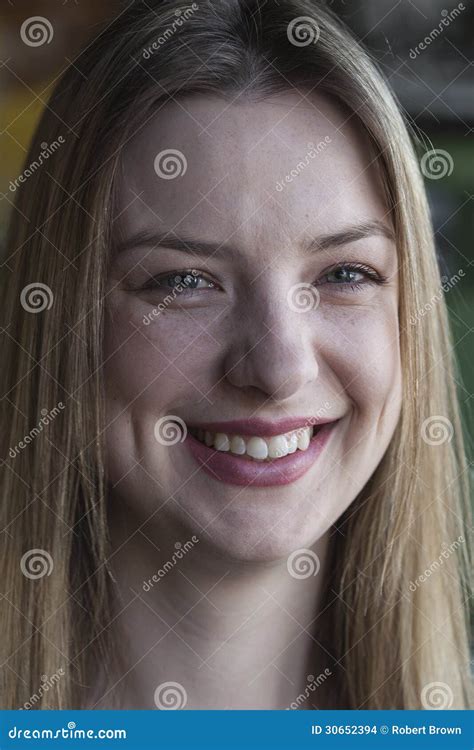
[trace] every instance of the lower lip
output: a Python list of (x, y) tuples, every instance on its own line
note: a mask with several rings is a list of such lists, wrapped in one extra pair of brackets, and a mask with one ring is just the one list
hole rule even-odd
[(238, 456), (231, 453), (218, 451), (205, 445), (188, 433), (184, 445), (187, 445), (195, 460), (200, 464), (200, 468), (216, 480), (232, 485), (262, 487), (287, 485), (297, 480), (305, 474), (315, 462), (325, 447), (336, 423), (332, 422), (323, 425), (311, 440), (307, 450), (303, 451), (298, 450), (294, 453), (287, 456), (270, 461), (260, 462)]

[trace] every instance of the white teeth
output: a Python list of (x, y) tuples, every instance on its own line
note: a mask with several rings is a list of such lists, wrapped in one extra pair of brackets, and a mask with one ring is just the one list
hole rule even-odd
[(291, 454), (295, 452), (297, 450), (298, 446), (298, 437), (296, 433), (292, 433), (287, 437), (288, 445), (288, 453)]
[(223, 433), (217, 433), (214, 438), (214, 448), (219, 451), (223, 451), (225, 452), (229, 451), (230, 444), (229, 439), (227, 435)]
[(311, 437), (309, 431), (304, 430), (298, 433), (297, 444), (298, 449), (303, 450), (303, 451), (307, 449), (309, 445)]
[(304, 451), (308, 449), (313, 433), (313, 427), (302, 427), (292, 432), (266, 438), (254, 436), (244, 438), (238, 435), (230, 435), (223, 433), (213, 433), (207, 430), (197, 429), (194, 434), (202, 442), (218, 451), (231, 453), (241, 456), (245, 455), (256, 460), (273, 460), (281, 458), (298, 450)]
[(277, 458), (286, 456), (288, 453), (288, 443), (286, 438), (284, 435), (281, 435), (270, 438), (268, 442), (268, 454), (270, 458)]
[(267, 443), (263, 438), (257, 437), (251, 437), (247, 442), (246, 453), (253, 458), (258, 459), (266, 459), (268, 456), (268, 447)]
[(246, 445), (245, 441), (242, 437), (238, 436), (233, 436), (230, 440), (230, 451), (235, 454), (242, 455), (246, 453)]

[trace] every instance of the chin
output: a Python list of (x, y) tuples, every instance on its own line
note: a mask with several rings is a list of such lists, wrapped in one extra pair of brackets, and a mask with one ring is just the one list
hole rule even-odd
[[(231, 507), (212, 520), (202, 523), (202, 527), (189, 528), (189, 535), (195, 534), (204, 545), (200, 547), (201, 551), (206, 550), (224, 560), (237, 562), (286, 563), (288, 557), (297, 550), (310, 548), (325, 537), (329, 527), (327, 522), (314, 523), (309, 529), (307, 512), (300, 512), (300, 521), (296, 523), (295, 513), (287, 508), (279, 514), (275, 514), (275, 509), (266, 508), (264, 514), (248, 504), (244, 513), (242, 507)], [(281, 520), (277, 521), (280, 514)], [(189, 526), (189, 515), (187, 519)]]

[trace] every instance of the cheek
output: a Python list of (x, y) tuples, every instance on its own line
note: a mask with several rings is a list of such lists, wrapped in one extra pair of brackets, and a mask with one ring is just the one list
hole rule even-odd
[(350, 404), (348, 428), (345, 434), (345, 450), (352, 450), (355, 445), (359, 446), (358, 451), (366, 450), (368, 456), (379, 456), (386, 449), (397, 423), (400, 411), (402, 374), (401, 369), (397, 307), (394, 299), (392, 304), (355, 308), (348, 312), (339, 310), (326, 323), (327, 346), (326, 351), (326, 362), (330, 370), (336, 377), (338, 393), (343, 391), (346, 401)]
[[(107, 394), (112, 394), (126, 406), (133, 401), (141, 405), (153, 403), (155, 412), (159, 415), (168, 404), (177, 406), (185, 400), (205, 398), (207, 392), (221, 375), (220, 368), (221, 342), (225, 340), (225, 328), (215, 323), (216, 315), (211, 315), (204, 311), (164, 311), (152, 316), (149, 311), (158, 310), (150, 305), (134, 304), (133, 309), (125, 305), (112, 309), (106, 324), (105, 343)], [(144, 324), (144, 315), (149, 313), (148, 323)]]
[(182, 413), (192, 405), (210, 403), (209, 395), (221, 376), (221, 342), (226, 339), (225, 321), (216, 322), (216, 314), (211, 315), (204, 311), (164, 311), (147, 319), (150, 323), (144, 324), (144, 316), (157, 308), (150, 305), (130, 303), (125, 295), (117, 296), (109, 307), (106, 319), (104, 348), (105, 356), (104, 372), (106, 399), (106, 439), (109, 469), (112, 477), (120, 476), (135, 462), (152, 451), (159, 463), (165, 460), (164, 452), (154, 439), (154, 425), (160, 417)]

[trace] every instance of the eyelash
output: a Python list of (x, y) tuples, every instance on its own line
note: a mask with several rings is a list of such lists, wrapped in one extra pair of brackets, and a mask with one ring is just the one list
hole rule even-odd
[[(168, 289), (170, 294), (180, 283), (186, 288), (187, 285), (191, 294), (193, 293), (194, 289), (190, 284), (186, 284), (186, 278), (197, 279), (203, 278), (214, 286), (208, 288), (216, 288), (219, 286), (203, 273), (199, 273), (194, 269), (182, 269), (163, 274), (157, 275), (150, 278), (141, 288), (143, 290), (160, 289), (158, 288)], [(170, 284), (170, 280), (176, 281), (176, 287), (174, 287)], [(166, 282), (167, 280), (170, 286), (166, 287)], [(164, 280), (165, 284), (161, 285)]]
[(349, 282), (329, 282), (332, 286), (349, 287), (352, 292), (354, 292), (362, 288), (367, 283), (381, 285), (388, 283), (388, 277), (385, 276), (379, 273), (372, 268), (361, 263), (351, 263), (340, 263), (325, 272), (323, 279), (329, 275), (343, 269), (344, 271), (363, 273), (366, 277), (365, 281)]
[[(350, 282), (346, 281), (334, 282), (328, 282), (331, 286), (349, 288), (353, 292), (357, 291), (363, 287), (366, 283), (373, 284), (383, 285), (388, 282), (388, 278), (379, 273), (372, 268), (361, 263), (351, 263), (340, 263), (326, 271), (321, 278), (323, 279), (332, 274), (342, 270), (352, 272), (363, 273), (366, 277), (365, 281)], [(175, 280), (177, 285), (184, 284), (184, 281), (176, 281), (179, 277), (183, 280), (189, 277), (196, 279), (204, 279), (214, 286), (208, 287), (209, 289), (220, 287), (204, 274), (200, 273), (193, 269), (183, 269), (151, 277), (140, 289), (144, 291), (161, 288), (168, 289), (170, 294), (176, 288), (170, 284), (170, 280)], [(189, 287), (187, 297), (195, 293), (195, 288)], [(315, 282), (315, 286), (319, 286), (320, 283)], [(165, 287), (168, 280), (169, 286)]]

